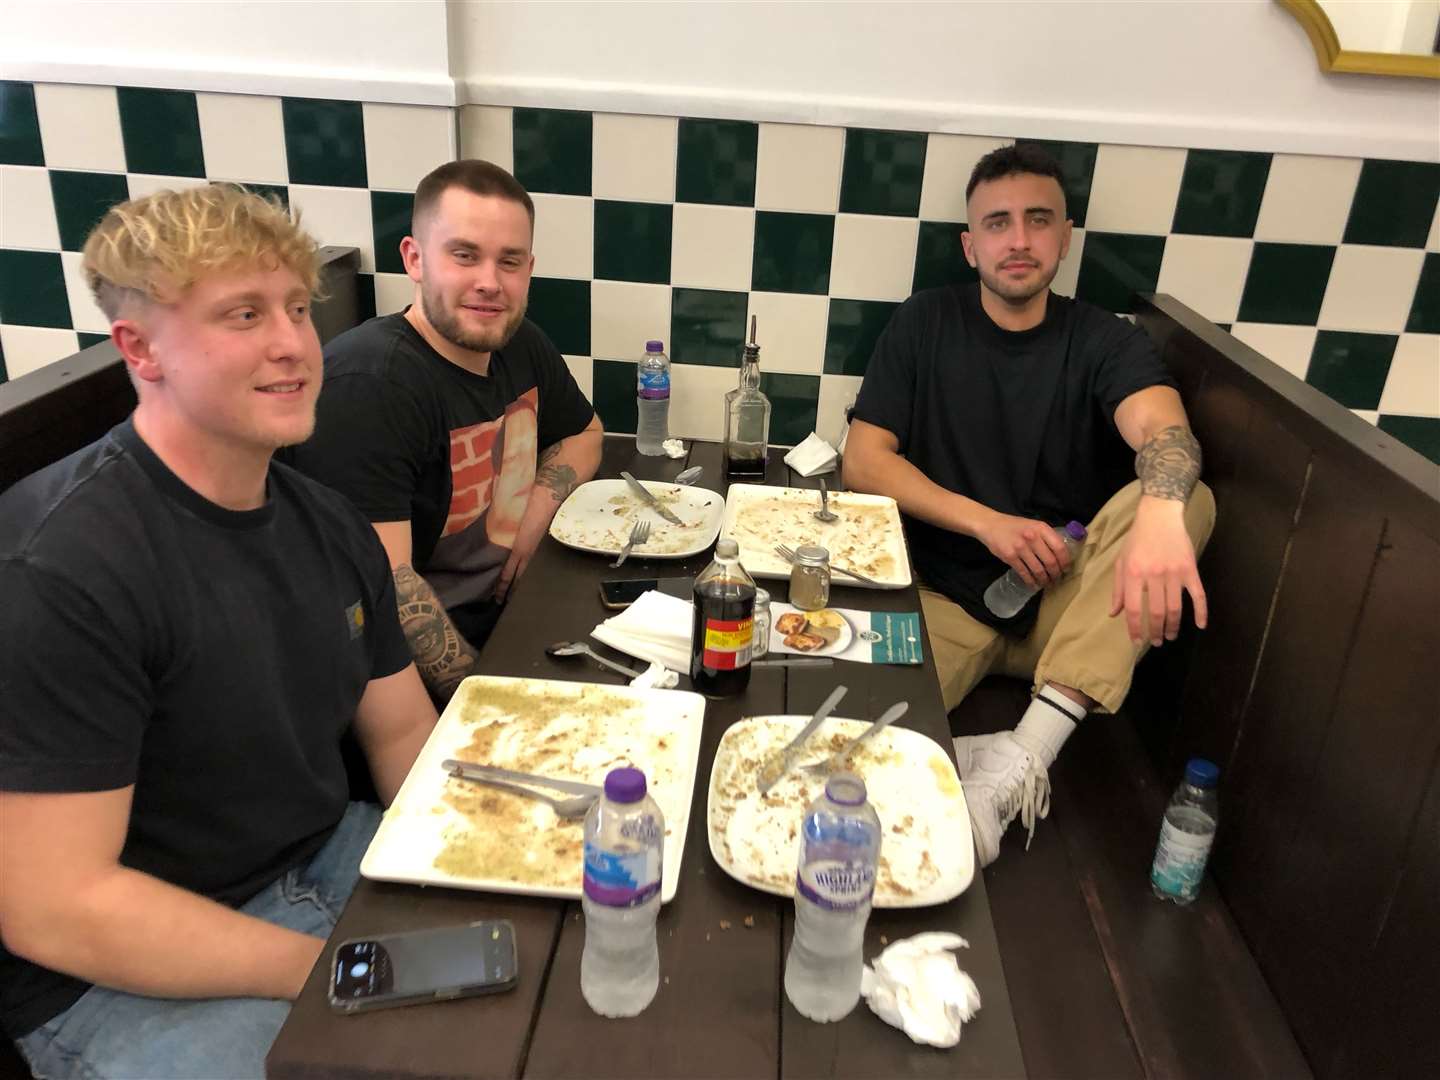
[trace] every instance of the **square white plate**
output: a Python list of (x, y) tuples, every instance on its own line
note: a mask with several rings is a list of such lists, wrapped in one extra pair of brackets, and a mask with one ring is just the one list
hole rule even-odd
[(369, 879), (577, 899), (581, 896), (583, 820), (562, 821), (542, 802), (449, 776), (440, 763), (451, 757), (599, 785), (611, 768), (630, 763), (643, 770), (666, 822), (661, 901), (668, 902), (676, 893), (695, 784), (705, 703), (698, 693), (479, 675), (464, 680), (444, 712), (383, 819), (360, 867)]
[(642, 517), (651, 522), (651, 533), (646, 542), (632, 549), (635, 557), (679, 559), (705, 551), (716, 539), (726, 504), (720, 494), (709, 489), (642, 480), (645, 488), (684, 523), (677, 527), (641, 502), (621, 478), (588, 481), (572, 492), (553, 517), (549, 530), (551, 537), (572, 548), (601, 554), (618, 555), (636, 521)]
[[(891, 726), (874, 737), (854, 758), (854, 770), (865, 780), (870, 801), (881, 820), (882, 836), (874, 906), (884, 908), (918, 907), (944, 903), (963, 892), (974, 878), (974, 853), (968, 809), (952, 756), (925, 734)], [(803, 773), (799, 766), (825, 757), (868, 727), (868, 721), (828, 718), (811, 738), (792, 769), (761, 799), (756, 789), (756, 775), (767, 754), (778, 750), (799, 732), (809, 717), (788, 715), (747, 718), (729, 727), (719, 744), (712, 769), (707, 806), (707, 829), (711, 854), (723, 870), (742, 883), (780, 896), (792, 896), (797, 865), (799, 827), (806, 807), (823, 792), (824, 778)]]
[(823, 524), (812, 515), (820, 506), (819, 491), (764, 485), (736, 484), (729, 487), (720, 536), (737, 540), (742, 564), (753, 577), (789, 579), (791, 567), (775, 550), (775, 545), (784, 543), (792, 548), (812, 543), (827, 548), (832, 565), (846, 566), (875, 579), (880, 585), (871, 586), (837, 572), (832, 575), (836, 584), (868, 588), (902, 589), (912, 581), (908, 554), (896, 500), (884, 496), (838, 491), (830, 494), (829, 507), (839, 520)]

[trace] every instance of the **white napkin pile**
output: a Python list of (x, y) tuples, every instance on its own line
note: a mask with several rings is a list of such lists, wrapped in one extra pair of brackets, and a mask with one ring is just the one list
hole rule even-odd
[(982, 1005), (975, 982), (960, 968), (952, 950), (968, 946), (968, 941), (952, 933), (932, 932), (893, 942), (862, 972), (861, 992), (874, 1012), (884, 1021), (904, 1030), (916, 1043), (949, 1048), (959, 1042), (963, 1022), (969, 1021)]
[(809, 477), (833, 470), (839, 456), (837, 451), (817, 434), (812, 432), (806, 439), (792, 449), (784, 458), (786, 464), (804, 477)]
[(595, 639), (636, 658), (665, 667), (675, 672), (688, 672), (693, 611), (693, 606), (684, 600), (653, 589), (642, 594), (632, 605), (596, 626), (590, 634)]

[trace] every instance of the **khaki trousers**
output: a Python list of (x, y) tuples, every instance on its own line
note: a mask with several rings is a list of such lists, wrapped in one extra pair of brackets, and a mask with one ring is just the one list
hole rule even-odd
[[(1138, 479), (1116, 493), (1088, 525), (1088, 536), (1065, 577), (1044, 591), (1035, 625), (1025, 638), (1010, 637), (975, 620), (957, 604), (921, 583), (919, 587), (930, 646), (935, 662), (947, 711), (953, 709), (985, 675), (992, 673), (1031, 678), (1035, 692), (1046, 683), (1056, 683), (1080, 690), (1099, 703), (1099, 711), (1113, 713), (1121, 707), (1129, 689), (1135, 664), (1148, 648), (1148, 641), (1137, 645), (1129, 640), (1124, 614), (1109, 617), (1115, 564), (1138, 507), (1141, 491)], [(1213, 493), (1201, 482), (1193, 492), (1184, 512), (1185, 526), (1198, 555), (1211, 535), (1216, 513)]]

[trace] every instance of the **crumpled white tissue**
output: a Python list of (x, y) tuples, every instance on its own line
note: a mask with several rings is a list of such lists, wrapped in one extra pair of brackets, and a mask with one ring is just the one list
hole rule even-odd
[(672, 459), (678, 459), (685, 456), (685, 448), (682, 440), (677, 438), (664, 440), (661, 445), (666, 456)]
[(812, 432), (807, 438), (788, 452), (784, 459), (786, 464), (803, 476), (810, 477), (832, 470), (838, 460), (838, 452), (817, 434)]
[(969, 946), (966, 940), (955, 934), (931, 931), (892, 943), (862, 971), (861, 992), (878, 1017), (906, 1032), (916, 1043), (948, 1048), (959, 1043), (962, 1023), (970, 1020), (982, 1005), (976, 983), (959, 967), (953, 949)]
[(652, 661), (644, 672), (632, 679), (629, 685), (633, 687), (670, 689), (678, 686), (678, 674), (659, 663)]

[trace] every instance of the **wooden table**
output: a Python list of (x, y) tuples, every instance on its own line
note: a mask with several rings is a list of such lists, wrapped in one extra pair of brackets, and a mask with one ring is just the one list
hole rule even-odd
[[(793, 921), (793, 904), (734, 882), (712, 859), (708, 846), (704, 781), (721, 734), (743, 715), (811, 712), (840, 678), (850, 687), (845, 711), (873, 715), (900, 698), (911, 702), (902, 723), (949, 746), (949, 730), (931, 659), (922, 668), (840, 663), (830, 670), (757, 669), (744, 696), (707, 703), (697, 784), (678, 894), (658, 917), (661, 985), (654, 1001), (638, 1019), (617, 1021), (597, 1017), (580, 997), (579, 970), (584, 932), (580, 903), (361, 881), (331, 940), (504, 917), (515, 924), (520, 960), (519, 986), (506, 994), (349, 1016), (332, 1014), (326, 996), (330, 948), (312, 974), (267, 1058), (267, 1075), (276, 1080), (323, 1077), (632, 1078), (1003, 1077), (1025, 1075), (982, 873), (959, 898), (935, 908), (873, 911), (866, 933), (867, 960), (888, 941), (929, 930), (953, 930), (971, 943), (958, 957), (979, 987), (984, 1006), (952, 1050), (921, 1047), (871, 1013), (864, 1001), (843, 1021), (822, 1026), (801, 1018), (784, 996), (781, 977)], [(694, 575), (710, 561), (710, 551), (685, 561), (631, 559), (617, 572), (601, 557), (572, 551), (546, 538), (530, 565), (482, 655), (481, 673), (619, 684), (624, 680), (587, 662), (551, 660), (542, 649), (552, 641), (584, 639), (604, 614), (596, 585), (602, 578)], [(724, 492), (719, 446), (694, 443), (687, 461), (638, 456), (631, 437), (607, 437), (599, 476), (614, 477), (624, 468), (643, 479), (668, 480), (689, 464), (705, 466), (701, 485)], [(881, 591), (834, 588), (835, 605), (877, 610), (919, 611), (916, 590)], [(816, 486), (792, 474), (772, 450), (766, 483)], [(785, 598), (785, 582), (762, 582), (777, 600)]]

